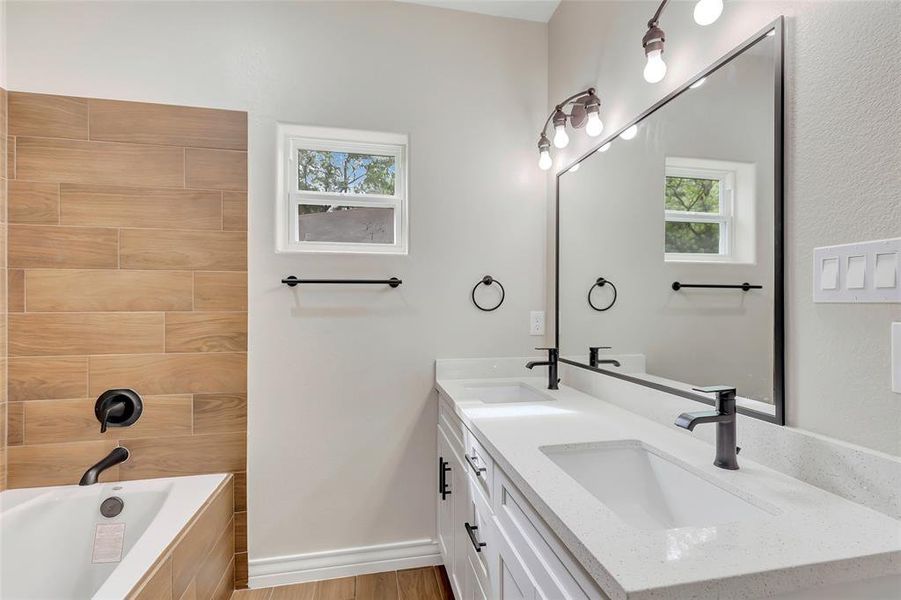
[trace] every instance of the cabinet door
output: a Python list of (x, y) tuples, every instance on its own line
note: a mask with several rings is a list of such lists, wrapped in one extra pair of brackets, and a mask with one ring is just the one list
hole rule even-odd
[(439, 427), (437, 435), (438, 443), (438, 458), (437, 463), (438, 475), (437, 504), (438, 536), (439, 548), (447, 570), (449, 574), (453, 571), (454, 520), (453, 515), (453, 479), (454, 475), (453, 458), (454, 453), (444, 432)]
[(495, 527), (492, 541), (494, 542), (496, 553), (491, 575), (493, 590), (493, 596), (499, 600), (532, 600), (539, 597), (537, 589), (526, 567), (519, 556), (513, 549), (505, 534), (499, 527)]
[(453, 561), (454, 569), (453, 574), (449, 574), (455, 590), (465, 595), (468, 566), (467, 550), (472, 545), (464, 523), (474, 522), (474, 512), (470, 479), (461, 458), (454, 451), (451, 462), (452, 474), (452, 493), (451, 497), (453, 501)]

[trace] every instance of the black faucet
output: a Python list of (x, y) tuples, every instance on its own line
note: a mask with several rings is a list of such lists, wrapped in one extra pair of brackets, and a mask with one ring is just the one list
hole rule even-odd
[(92, 485), (98, 482), (98, 478), (102, 472), (129, 459), (129, 451), (124, 447), (120, 446), (112, 450), (109, 454), (87, 470), (82, 477), (78, 486), (83, 486)]
[(536, 350), (544, 350), (548, 351), (548, 361), (531, 361), (526, 364), (525, 367), (530, 370), (536, 366), (548, 366), (548, 375), (549, 379), (548, 388), (550, 390), (557, 390), (559, 381), (558, 374), (558, 358), (559, 354), (557, 348), (536, 348)]
[(692, 388), (696, 391), (704, 393), (716, 393), (715, 410), (695, 413), (683, 413), (675, 420), (675, 425), (692, 431), (697, 424), (704, 423), (716, 423), (716, 454), (714, 465), (724, 469), (735, 470), (739, 468), (737, 461), (737, 455), (740, 449), (736, 445), (736, 388), (727, 386), (709, 386), (711, 387)]
[(589, 366), (596, 368), (601, 364), (611, 364), (616, 367), (620, 367), (622, 365), (619, 361), (612, 359), (599, 360), (599, 355), (598, 351), (602, 349), (612, 349), (608, 346), (596, 346), (594, 347), (589, 347)]

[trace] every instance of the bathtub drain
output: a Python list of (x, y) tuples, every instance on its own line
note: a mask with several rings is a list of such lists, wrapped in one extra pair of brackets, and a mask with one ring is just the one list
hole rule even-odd
[(122, 499), (118, 497), (109, 497), (103, 501), (100, 507), (100, 511), (103, 517), (112, 518), (118, 516), (122, 511), (124, 507), (124, 503)]

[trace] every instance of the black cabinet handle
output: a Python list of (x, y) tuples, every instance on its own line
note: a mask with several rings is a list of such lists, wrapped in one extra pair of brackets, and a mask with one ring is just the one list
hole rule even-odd
[(446, 475), (451, 469), (448, 462), (443, 460), (443, 457), (439, 457), (439, 491), (442, 501), (446, 500), (447, 495), (453, 493), (447, 489)]
[(464, 526), (468, 534), (476, 552), (481, 552), (481, 548), (486, 546), (487, 544), (478, 540), (474, 532), (478, 530), (478, 526), (473, 526), (466, 522)]
[(478, 466), (474, 461), (474, 458), (467, 454), (464, 454), (465, 459), (471, 468), (472, 468), (478, 477), (482, 473), (487, 471), (487, 468)]

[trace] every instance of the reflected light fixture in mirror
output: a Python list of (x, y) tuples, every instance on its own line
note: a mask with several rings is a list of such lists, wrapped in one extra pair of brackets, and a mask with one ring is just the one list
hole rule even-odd
[(693, 83), (688, 87), (691, 89), (696, 89), (701, 87), (705, 82), (707, 78), (706, 77), (702, 77)]
[(605, 152), (611, 148), (612, 142), (607, 142), (599, 148), (599, 152)]
[(621, 133), (619, 137), (625, 140), (630, 140), (634, 138), (637, 134), (638, 130), (638, 124), (633, 124)]
[[(546, 170), (550, 169), (553, 163), (550, 154), (550, 142), (547, 136), (548, 125), (552, 123), (554, 130), (553, 143), (555, 147), (561, 149), (566, 147), (569, 142), (569, 135), (566, 130), (567, 122), (575, 129), (584, 127), (589, 137), (596, 137), (600, 135), (604, 126), (600, 116), (600, 100), (594, 88), (590, 88), (572, 95), (557, 105), (548, 117), (541, 132), (538, 144), (539, 152), (539, 168)], [(566, 112), (566, 107), (570, 107), (570, 114)]]
[(693, 14), (695, 22), (700, 25), (704, 26), (712, 24), (719, 18), (723, 10), (723, 0), (699, 0), (695, 6)]

